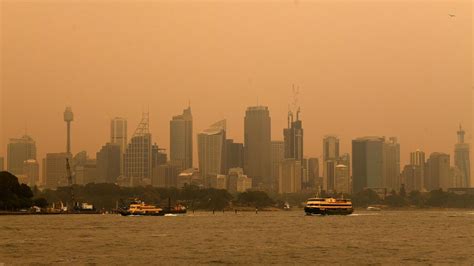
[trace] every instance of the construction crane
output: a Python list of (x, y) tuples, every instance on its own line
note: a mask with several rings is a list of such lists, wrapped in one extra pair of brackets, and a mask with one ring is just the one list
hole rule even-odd
[(72, 208), (76, 207), (75, 206), (75, 203), (73, 187), (73, 182), (71, 169), (69, 161), (69, 158), (66, 158), (66, 168), (67, 172), (68, 184), (70, 188), (70, 192), (72, 204)]

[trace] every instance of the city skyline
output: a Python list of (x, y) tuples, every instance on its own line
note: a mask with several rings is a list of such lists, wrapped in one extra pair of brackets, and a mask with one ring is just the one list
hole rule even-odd
[[(217, 4), (206, 4), (196, 13), (194, 8), (177, 3), (151, 4), (147, 7), (115, 3), (102, 8), (89, 3), (80, 3), (84, 11), (90, 10), (88, 19), (72, 6), (52, 3), (40, 5), (7, 1), (3, 6), (5, 20), (11, 22), (3, 25), (1, 114), (0, 156), (6, 157), (5, 147), (9, 138), (22, 136), (26, 132), (38, 142), (38, 153), (41, 158), (48, 152), (63, 152), (65, 125), (61, 116), (65, 106), (72, 106), (75, 116), (72, 125), (73, 150), (80, 148), (93, 155), (109, 136), (109, 119), (118, 116), (128, 118), (130, 137), (133, 126), (139, 123), (142, 111), (150, 111), (150, 129), (159, 145), (169, 151), (168, 121), (191, 102), (194, 116), (194, 131), (199, 132), (215, 121), (226, 118), (228, 122), (228, 137), (243, 143), (242, 114), (248, 105), (268, 105), (272, 115), (272, 140), (282, 140), (281, 131), (287, 123), (286, 118), (294, 84), (300, 87), (299, 103), (305, 130), (305, 156), (318, 157), (322, 154), (321, 140), (324, 135), (337, 134), (341, 140), (341, 152), (349, 152), (352, 139), (365, 135), (397, 136), (401, 144), (402, 163), (408, 162), (408, 153), (420, 148), (428, 154), (435, 151), (453, 152), (452, 129), (461, 123), (466, 130), (466, 142), (472, 142), (472, 59), (468, 57), (472, 48), (470, 2), (419, 4), (401, 2), (363, 4), (347, 3), (343, 6), (329, 2), (312, 5), (304, 2), (296, 6), (292, 3), (270, 4), (243, 3), (239, 5), (221, 6)], [(246, 21), (234, 19), (245, 13)], [(197, 38), (188, 38), (191, 28)], [(194, 149), (194, 166), (197, 162), (197, 153)], [(388, 8), (393, 16), (383, 15)], [(115, 27), (114, 21), (121, 21), (120, 27)], [(30, 73), (27, 79), (20, 73)], [(31, 43), (39, 44), (32, 50)]]

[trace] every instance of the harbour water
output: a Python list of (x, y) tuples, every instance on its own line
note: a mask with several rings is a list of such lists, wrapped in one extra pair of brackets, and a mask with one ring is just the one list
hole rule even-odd
[(474, 264), (474, 210), (451, 210), (447, 211), (389, 211), (375, 212), (359, 211), (349, 216), (333, 216), (317, 217), (305, 216), (302, 211), (245, 213), (221, 212), (212, 213), (202, 212), (180, 217), (124, 217), (115, 215), (0, 216), (0, 264), (47, 263), (82, 264), (87, 263), (110, 264), (143, 264), (147, 263), (196, 264), (221, 263), (226, 264), (289, 264), (339, 263), (350, 264), (382, 263), (387, 264), (436, 264), (440, 263), (463, 264)]

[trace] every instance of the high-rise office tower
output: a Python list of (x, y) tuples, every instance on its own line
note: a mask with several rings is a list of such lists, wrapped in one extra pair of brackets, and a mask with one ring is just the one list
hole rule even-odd
[(111, 120), (110, 137), (110, 143), (113, 144), (119, 145), (120, 149), (121, 156), (120, 157), (120, 174), (124, 174), (124, 154), (126, 150), (128, 142), (128, 130), (127, 121), (125, 118), (117, 117), (116, 117)]
[(71, 155), (67, 153), (47, 153), (46, 157), (43, 161), (43, 175), (44, 173), (43, 179), (45, 183), (46, 188), (51, 188), (53, 189), (59, 186), (64, 186), (68, 184), (67, 170), (66, 165), (66, 159), (71, 160)]
[(280, 163), (279, 184), (279, 194), (288, 193), (296, 193), (301, 191), (302, 186), (301, 182), (302, 178), (301, 177), (302, 172), (301, 169), (301, 161), (294, 159), (285, 159)]
[(271, 189), (273, 191), (278, 191), (279, 182), (280, 166), (281, 162), (284, 160), (285, 156), (285, 142), (283, 141), (272, 141), (271, 144), (271, 170), (270, 175), (272, 180)]
[(426, 163), (427, 166), (425, 172), (425, 188), (429, 191), (439, 189), (447, 190), (448, 188), (452, 187), (451, 173), (450, 166), (450, 155), (444, 153), (434, 152), (430, 156)]
[(66, 139), (67, 137), (66, 144), (66, 152), (70, 154), (71, 154), (71, 122), (72, 122), (74, 117), (73, 114), (71, 107), (66, 107), (66, 109), (64, 113), (64, 121), (66, 122), (67, 126), (67, 134)]
[(4, 157), (0, 157), (0, 171), (4, 171), (5, 170), (4, 161)]
[(334, 190), (338, 193), (350, 193), (351, 191), (350, 184), (349, 167), (343, 164), (340, 164), (335, 167), (335, 175)]
[(311, 185), (314, 189), (318, 190), (323, 188), (323, 181), (321, 177), (320, 179), (319, 166), (319, 159), (317, 158), (308, 158), (308, 175), (309, 181)]
[(334, 184), (335, 186), (335, 171), (338, 164), (339, 156), (339, 138), (334, 135), (326, 135), (323, 140), (323, 173), (324, 181), (325, 185), (324, 186), (327, 191), (334, 191), (335, 189)]
[(414, 152), (410, 152), (410, 165), (405, 166), (402, 175), (405, 185), (408, 190), (415, 190), (420, 191), (424, 190), (425, 162), (426, 162), (425, 157), (425, 153), (419, 149)]
[(380, 137), (364, 137), (362, 138), (358, 138), (352, 141), (352, 175), (353, 193), (357, 193), (367, 188), (383, 188), (384, 169), (383, 160), (385, 139)]
[(144, 113), (141, 121), (130, 140), (124, 155), (124, 173), (126, 177), (130, 179), (129, 186), (135, 186), (141, 184), (151, 184), (152, 170), (152, 136), (149, 130), (149, 113)]
[(97, 176), (98, 178), (97, 183), (116, 183), (117, 179), (120, 175), (121, 170), (122, 148), (119, 144), (106, 143), (96, 155), (97, 161)]
[(296, 111), (296, 121), (293, 112), (290, 111), (288, 114), (288, 128), (284, 129), (283, 133), (284, 137), (285, 151), (285, 159), (295, 159), (301, 161), (303, 160), (303, 133), (302, 122), (299, 118), (300, 110)]
[(455, 144), (454, 163), (455, 167), (459, 170), (460, 174), (461, 187), (471, 187), (470, 181), (471, 177), (470, 170), (470, 157), (469, 153), (470, 151), (469, 144), (464, 141), (465, 132), (461, 125), (460, 125), (457, 133), (458, 137), (458, 141), (456, 145)]
[(244, 171), (253, 181), (253, 186), (260, 188), (270, 189), (272, 182), (270, 174), (271, 170), (271, 120), (268, 107), (261, 106), (247, 107), (244, 123), (244, 146), (245, 156)]
[(8, 171), (15, 175), (22, 175), (24, 172), (24, 162), (31, 159), (36, 161), (36, 143), (29, 135), (25, 135), (21, 138), (17, 139), (11, 138), (7, 146), (7, 171)]
[(206, 185), (210, 185), (208, 181), (211, 176), (215, 176), (221, 174), (225, 174), (225, 150), (226, 128), (226, 120), (222, 120), (215, 123), (209, 127), (209, 128), (198, 134), (198, 151), (199, 167), (202, 176), (205, 181)]
[(189, 107), (183, 111), (183, 114), (176, 116), (174, 116), (170, 122), (170, 161), (178, 161), (182, 164), (182, 169), (188, 169), (193, 167), (193, 118), (191, 112), (191, 108)]
[(39, 185), (39, 165), (37, 161), (33, 159), (29, 159), (29, 160), (24, 161), (23, 168), (24, 168), (23, 173), (23, 175), (25, 175), (27, 179), (27, 184), (31, 187), (36, 186), (34, 185)]
[(124, 153), (127, 147), (127, 140), (128, 142), (127, 133), (127, 120), (124, 118), (118, 117), (116, 117), (111, 120), (110, 137), (110, 143), (119, 145), (122, 154), (123, 153)]
[(337, 160), (339, 157), (339, 139), (337, 136), (333, 135), (328, 135), (324, 137), (323, 142), (323, 159), (324, 161), (329, 160)]
[(243, 168), (244, 164), (244, 148), (243, 143), (236, 143), (231, 139), (227, 139), (225, 145), (225, 155), (226, 153), (225, 166), (226, 164), (225, 170), (226, 174), (231, 168)]
[(400, 145), (395, 137), (391, 137), (389, 140), (384, 143), (384, 159), (383, 157), (384, 165), (384, 182), (383, 186), (389, 190), (389, 191), (393, 190), (398, 191), (400, 188)]

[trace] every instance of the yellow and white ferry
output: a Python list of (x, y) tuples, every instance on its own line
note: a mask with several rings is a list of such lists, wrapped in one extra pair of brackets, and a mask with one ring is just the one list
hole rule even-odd
[(353, 208), (351, 200), (347, 199), (325, 198), (311, 198), (307, 200), (306, 205), (304, 209), (306, 214), (309, 215), (317, 214), (320, 215), (348, 215), (353, 213)]
[(128, 208), (119, 211), (122, 216), (164, 216), (165, 214), (164, 210), (161, 208), (157, 207), (154, 205), (149, 205), (139, 200), (135, 200), (130, 203), (130, 204)]

